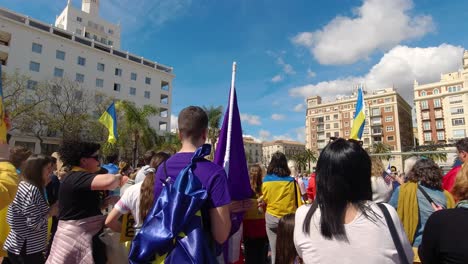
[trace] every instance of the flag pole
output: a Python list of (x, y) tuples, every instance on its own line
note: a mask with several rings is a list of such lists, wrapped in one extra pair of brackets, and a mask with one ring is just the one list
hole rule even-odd
[(225, 155), (224, 160), (224, 166), (228, 179), (229, 177), (229, 160), (231, 143), (232, 121), (233, 109), (235, 85), (236, 67), (236, 62), (233, 62), (232, 67), (232, 75), (230, 93), (229, 108), (228, 119), (228, 123), (227, 138)]

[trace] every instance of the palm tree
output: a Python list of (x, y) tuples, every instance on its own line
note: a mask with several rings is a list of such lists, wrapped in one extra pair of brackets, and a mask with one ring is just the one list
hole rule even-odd
[(305, 155), (308, 161), (309, 170), (312, 171), (311, 162), (316, 162), (317, 160), (317, 158), (316, 153), (309, 149), (306, 149)]
[(169, 132), (164, 134), (164, 135), (159, 137), (160, 139), (157, 143), (154, 149), (156, 151), (165, 151), (174, 154), (178, 151), (179, 151), (182, 145), (180, 140), (179, 137), (178, 133), (171, 133)]
[[(388, 145), (384, 143), (380, 142), (377, 142), (373, 144), (371, 149), (371, 153), (375, 154), (379, 154), (390, 153), (391, 151), (391, 147)], [(378, 157), (382, 160), (389, 160), (391, 159), (391, 155), (379, 155)]]
[(297, 168), (299, 172), (302, 172), (302, 169), (306, 167), (308, 162), (308, 156), (307, 158), (306, 152), (300, 152), (302, 153), (298, 153), (291, 156), (291, 159), (295, 161), (296, 163)]
[(222, 106), (216, 106), (218, 107), (211, 106), (209, 107), (203, 106), (203, 108), (206, 113), (208, 117), (208, 138), (212, 146), (212, 151), (210, 154), (210, 158), (213, 159), (215, 151), (216, 151), (216, 143), (218, 139), (220, 132), (221, 119), (223, 115), (223, 110)]
[(150, 124), (149, 118), (153, 117), (159, 113), (159, 109), (150, 105), (145, 105), (141, 107), (136, 106), (135, 103), (126, 101), (119, 101), (116, 105), (117, 109), (122, 111), (120, 126), (123, 133), (121, 134), (127, 134), (127, 140), (121, 142), (121, 144), (128, 145), (128, 139), (133, 140), (132, 155), (133, 165), (137, 166), (137, 156), (139, 143), (141, 144), (147, 149), (151, 149), (158, 140), (158, 136), (156, 131)]
[[(428, 154), (423, 154), (421, 155), (431, 159), (436, 162), (441, 161), (446, 162), (447, 160), (447, 154), (445, 153), (426, 153)], [(427, 144), (422, 146), (418, 146), (417, 149), (419, 151), (429, 151), (427, 152), (434, 151), (438, 151), (439, 149), (439, 147), (433, 142), (428, 142)]]

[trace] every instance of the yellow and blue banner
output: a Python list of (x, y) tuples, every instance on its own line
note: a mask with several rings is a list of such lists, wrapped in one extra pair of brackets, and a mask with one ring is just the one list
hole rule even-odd
[(98, 121), (105, 126), (108, 130), (109, 131), (108, 142), (112, 144), (115, 144), (117, 140), (118, 136), (117, 129), (117, 119), (115, 105), (113, 101), (112, 103), (107, 109), (101, 116)]
[(364, 97), (362, 87), (358, 87), (358, 95), (354, 117), (351, 131), (350, 136), (349, 138), (352, 139), (356, 140), (360, 140), (362, 136), (364, 127), (365, 125), (365, 108)]

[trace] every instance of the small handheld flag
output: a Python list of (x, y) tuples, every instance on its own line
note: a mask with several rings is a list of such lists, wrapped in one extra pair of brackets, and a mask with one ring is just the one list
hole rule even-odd
[(363, 94), (362, 87), (358, 87), (358, 95), (355, 112), (351, 131), (350, 135), (350, 139), (360, 140), (362, 136), (364, 127), (365, 125), (365, 107), (364, 98)]
[(108, 130), (109, 131), (108, 142), (112, 144), (115, 144), (118, 137), (117, 130), (117, 118), (116, 114), (115, 105), (113, 101), (112, 103), (107, 109), (101, 116), (98, 121), (105, 126)]

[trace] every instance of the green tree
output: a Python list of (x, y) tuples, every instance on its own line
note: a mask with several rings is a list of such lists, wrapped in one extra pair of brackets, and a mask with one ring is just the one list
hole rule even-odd
[(303, 172), (307, 166), (309, 158), (308, 157), (306, 153), (307, 152), (301, 152), (291, 156), (291, 159), (296, 162), (296, 167), (297, 165), (298, 172)]
[(308, 161), (309, 170), (312, 171), (311, 163), (314, 162), (314, 164), (317, 160), (317, 156), (315, 152), (309, 149), (306, 149), (305, 154), (306, 157)]
[(163, 151), (168, 152), (172, 154), (174, 154), (179, 151), (182, 146), (178, 133), (174, 133), (168, 132), (161, 136), (160, 135), (160, 139), (154, 148), (155, 151)]
[[(440, 148), (433, 142), (428, 142), (426, 145), (418, 146), (416, 150), (418, 151), (425, 152), (432, 152), (444, 150), (444, 148)], [(447, 153), (427, 153), (420, 155), (431, 159), (435, 161), (436, 162), (442, 161), (445, 162), (447, 161)]]
[(212, 151), (210, 154), (210, 159), (212, 160), (214, 156), (215, 150), (216, 152), (216, 145), (220, 132), (221, 118), (222, 120), (223, 114), (223, 110), (222, 106), (216, 106), (218, 107), (211, 106), (207, 107), (203, 105), (203, 109), (206, 113), (208, 117), (208, 138), (212, 146)]
[[(380, 154), (391, 153), (391, 147), (388, 145), (384, 143), (380, 142), (377, 142), (373, 144), (371, 148), (371, 153), (374, 154)], [(383, 160), (387, 160), (387, 161), (391, 159), (391, 155), (378, 155), (379, 159)]]
[(121, 111), (121, 118), (119, 118), (119, 143), (124, 146), (128, 145), (128, 143), (133, 141), (132, 156), (133, 165), (137, 166), (137, 155), (139, 146), (141, 145), (146, 149), (152, 149), (159, 139), (156, 131), (150, 124), (150, 119), (159, 113), (159, 109), (150, 105), (145, 105), (141, 107), (136, 106), (133, 102), (123, 101), (119, 101), (116, 105), (117, 110)]

